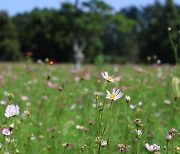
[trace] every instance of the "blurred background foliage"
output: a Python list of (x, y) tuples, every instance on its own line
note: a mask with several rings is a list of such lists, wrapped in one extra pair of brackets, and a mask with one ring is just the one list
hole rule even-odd
[(174, 4), (172, 0), (166, 0), (165, 4), (155, 1), (153, 5), (149, 5), (142, 8), (138, 8), (133, 6), (116, 11), (110, 6), (104, 2), (99, 0), (91, 0), (81, 3), (77, 0), (73, 3), (62, 3), (59, 9), (45, 9), (41, 10), (37, 8), (30, 12), (18, 14), (14, 16), (10, 17), (7, 12), (3, 11), (0, 12), (0, 61), (17, 61), (22, 60), (23, 53), (27, 51), (33, 51), (33, 60), (48, 58), (54, 59), (58, 62), (74, 62), (74, 57), (73, 46), (74, 42), (78, 42), (78, 44), (85, 44), (84, 55), (85, 53), (85, 62), (90, 63), (98, 63), (98, 59), (102, 63), (104, 61), (112, 63), (119, 63), (134, 62), (147, 63), (147, 57), (156, 59), (160, 59), (164, 63), (174, 63), (174, 58), (171, 46), (169, 41), (167, 28), (171, 26), (174, 39), (179, 40), (180, 18), (180, 6)]

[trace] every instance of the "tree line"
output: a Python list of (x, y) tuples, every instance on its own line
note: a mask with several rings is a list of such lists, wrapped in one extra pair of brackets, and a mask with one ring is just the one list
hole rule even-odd
[(79, 48), (83, 47), (83, 52), (85, 55), (85, 62), (92, 63), (99, 60), (115, 63), (136, 62), (146, 63), (147, 60), (152, 61), (159, 59), (164, 63), (174, 63), (174, 58), (172, 48), (169, 41), (167, 28), (171, 27), (171, 32), (174, 40), (179, 41), (180, 17), (180, 6), (174, 4), (172, 0), (166, 0), (163, 4), (156, 0), (153, 4), (140, 8), (133, 6), (116, 11), (111, 6), (100, 0), (91, 0), (80, 3), (76, 0), (76, 4), (68, 3), (62, 3), (58, 9), (40, 9), (36, 8), (30, 12), (23, 13), (10, 17), (6, 11), (0, 11), (0, 61), (17, 61), (23, 59), (23, 53), (27, 51), (33, 51), (33, 60), (51, 58), (58, 62), (74, 62), (74, 52), (73, 48), (76, 44)]

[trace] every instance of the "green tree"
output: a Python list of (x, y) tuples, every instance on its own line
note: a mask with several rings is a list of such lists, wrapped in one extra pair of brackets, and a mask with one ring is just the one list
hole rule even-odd
[(2, 11), (1, 13), (0, 11), (0, 60), (5, 61), (16, 61), (21, 59), (22, 57), (21, 53), (19, 49), (19, 43), (18, 41), (15, 27), (13, 23), (6, 12)]
[(180, 22), (178, 13), (177, 12), (172, 0), (166, 0), (166, 1), (165, 5), (163, 5), (157, 1), (156, 1), (154, 5), (148, 6), (144, 8), (142, 13), (141, 20), (139, 38), (140, 45), (141, 49), (140, 56), (143, 61), (146, 61), (146, 57), (155, 55), (164, 62), (174, 62), (174, 58), (170, 43), (168, 39), (168, 35), (167, 28), (171, 26), (174, 31), (174, 35), (178, 33), (177, 29), (180, 24), (178, 23)]

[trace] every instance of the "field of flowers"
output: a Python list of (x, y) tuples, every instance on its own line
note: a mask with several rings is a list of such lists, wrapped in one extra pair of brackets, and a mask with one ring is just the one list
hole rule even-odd
[(0, 63), (0, 126), (1, 130), (0, 141), (0, 153), (5, 154), (12, 154), (16, 153), (29, 154), (78, 154), (82, 153), (93, 154), (109, 154), (120, 153), (135, 154), (157, 153), (167, 154), (180, 153), (180, 138), (179, 131), (180, 127), (179, 84), (179, 79), (174, 77), (174, 67), (167, 65), (140, 66), (130, 65), (111, 65), (97, 66), (85, 65), (81, 71), (74, 70), (72, 65), (59, 64), (50, 65), (54, 62), (46, 63), (38, 62), (40, 63), (29, 65), (24, 64)]

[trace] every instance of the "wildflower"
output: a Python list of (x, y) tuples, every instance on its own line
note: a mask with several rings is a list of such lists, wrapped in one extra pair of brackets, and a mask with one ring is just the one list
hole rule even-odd
[(164, 103), (167, 104), (171, 104), (171, 101), (166, 99), (165, 101), (164, 99)]
[(13, 97), (14, 99), (14, 94), (13, 93), (9, 93), (8, 96), (8, 98), (10, 101)]
[(145, 145), (145, 146), (148, 151), (153, 152), (160, 150), (160, 146), (155, 144), (151, 145), (150, 146), (147, 142)]
[(141, 135), (143, 135), (141, 130), (137, 129), (135, 130), (136, 132), (138, 140), (139, 139), (143, 136)]
[(50, 58), (49, 63), (51, 65), (55, 64), (55, 62), (52, 58), (51, 60)]
[(107, 146), (107, 141), (102, 140), (101, 143), (102, 148), (103, 147)]
[(73, 144), (69, 143), (63, 143), (62, 146), (64, 147), (73, 148)]
[(32, 132), (30, 139), (31, 140), (35, 140), (36, 138)]
[(169, 141), (174, 137), (170, 134), (169, 133), (166, 137), (166, 140)]
[(16, 152), (17, 154), (20, 153), (18, 149), (16, 149)]
[(129, 148), (130, 148), (130, 146), (126, 146), (122, 144), (117, 144), (117, 145), (119, 151), (123, 151)]
[(61, 91), (63, 90), (64, 86), (64, 85), (62, 85), (58, 87), (58, 91), (62, 92)]
[(31, 51), (26, 51), (25, 53), (24, 51), (24, 56), (25, 56), (29, 57), (33, 55), (33, 52)]
[(51, 88), (57, 87), (56, 86), (56, 85), (51, 83), (50, 81), (46, 81), (46, 85)]
[(6, 141), (9, 143), (15, 142), (14, 141), (13, 137), (12, 139), (7, 137), (6, 137)]
[(8, 103), (6, 101), (2, 100), (0, 102), (1, 105), (6, 105)]
[(9, 125), (9, 128), (12, 130), (14, 127), (14, 123), (13, 123)]
[(27, 102), (26, 105), (27, 106), (31, 106), (31, 102)]
[(27, 101), (28, 99), (28, 97), (26, 96), (21, 96), (21, 98), (23, 101)]
[(179, 154), (180, 152), (180, 147), (176, 146), (175, 145), (175, 149), (174, 147), (176, 153)]
[(131, 102), (130, 101), (130, 96), (126, 95), (125, 98), (127, 103)]
[(16, 105), (11, 104), (13, 105), (8, 105), (6, 109), (5, 116), (7, 118), (12, 117), (18, 115), (19, 115), (19, 107), (20, 106)]
[(138, 104), (139, 106), (143, 106), (141, 105), (144, 103), (140, 102)]
[(30, 115), (30, 111), (29, 110), (25, 110), (24, 113), (25, 115), (29, 116)]
[(106, 99), (108, 99), (115, 100), (115, 101), (123, 96), (123, 92), (122, 94), (119, 89), (115, 90), (114, 88), (112, 91), (112, 93), (110, 93), (107, 89), (106, 92), (107, 92)]
[(84, 126), (76, 125), (76, 129), (81, 130), (85, 129), (84, 128)]
[(107, 82), (114, 82), (114, 80), (113, 76), (109, 76), (108, 73), (109, 72), (105, 72), (103, 73), (102, 74), (103, 78), (107, 80)]
[(83, 151), (86, 149), (87, 145), (85, 143), (81, 148), (82, 152)]
[(70, 108), (70, 110), (74, 110), (76, 106), (76, 104), (72, 104)]
[(88, 122), (90, 125), (94, 125), (96, 123), (94, 121), (90, 120)]
[(169, 134), (172, 135), (173, 138), (177, 132), (178, 131), (174, 128), (172, 128), (169, 130)]
[(3, 135), (4, 135), (8, 136), (12, 134), (12, 133), (9, 128), (2, 128), (2, 130), (1, 130)]
[(39, 135), (40, 140), (41, 139), (44, 139), (44, 135)]
[(170, 27), (168, 27), (167, 30), (170, 31), (173, 29)]
[(132, 104), (130, 104), (130, 108), (133, 109), (135, 109), (136, 106)]
[(95, 140), (95, 141), (99, 143), (99, 142), (103, 141), (102, 140), (100, 136), (97, 136)]
[(142, 119), (136, 119), (134, 122), (137, 127), (142, 127), (143, 125), (142, 121), (140, 120)]

